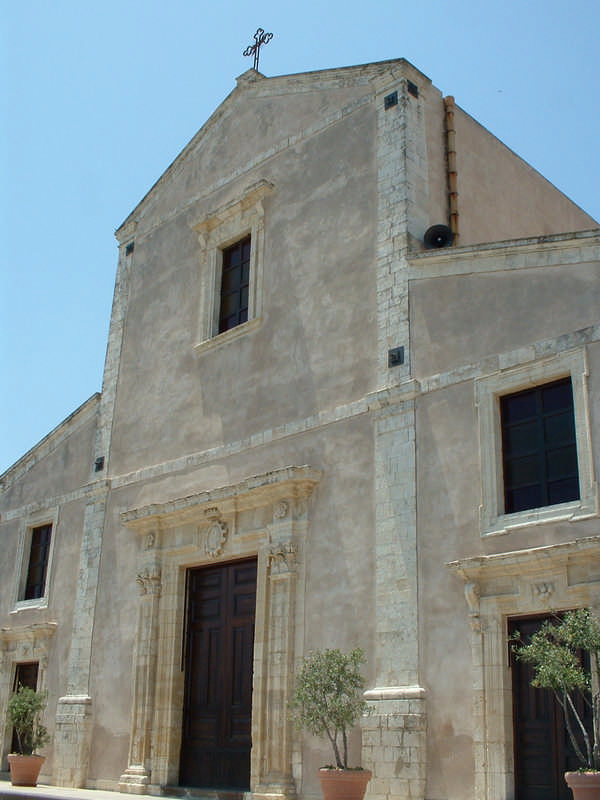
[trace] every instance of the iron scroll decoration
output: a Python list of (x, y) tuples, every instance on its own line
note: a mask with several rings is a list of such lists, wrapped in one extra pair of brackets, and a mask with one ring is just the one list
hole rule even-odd
[(258, 71), (260, 52), (261, 46), (269, 43), (273, 37), (273, 33), (266, 33), (263, 29), (259, 27), (254, 35), (255, 42), (253, 45), (249, 45), (243, 52), (243, 56), (249, 57), (250, 56), (254, 56), (254, 61), (253, 66), (254, 70)]

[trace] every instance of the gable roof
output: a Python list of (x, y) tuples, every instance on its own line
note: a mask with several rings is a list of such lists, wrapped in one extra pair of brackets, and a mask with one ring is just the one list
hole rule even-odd
[(132, 237), (136, 218), (149, 199), (162, 184), (171, 177), (174, 171), (182, 167), (189, 155), (197, 149), (203, 140), (241, 97), (250, 93), (255, 97), (262, 97), (299, 94), (324, 89), (339, 89), (363, 85), (368, 87), (378, 76), (397, 70), (408, 71), (430, 84), (430, 80), (405, 59), (394, 59), (360, 65), (320, 70), (269, 77), (251, 68), (242, 73), (236, 80), (236, 86), (219, 105), (199, 130), (146, 193), (115, 232), (115, 236), (121, 244), (125, 243)]

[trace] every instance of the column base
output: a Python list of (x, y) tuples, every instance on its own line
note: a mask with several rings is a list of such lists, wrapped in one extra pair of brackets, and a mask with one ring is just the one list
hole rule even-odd
[(295, 800), (296, 796), (296, 790), (294, 781), (290, 778), (276, 778), (272, 780), (263, 780), (252, 792), (252, 796), (253, 800)]
[(427, 760), (426, 745), (426, 717), (425, 690), (419, 686), (377, 688), (365, 692), (365, 699), (372, 705), (374, 713), (361, 719), (362, 737), (362, 758), (364, 767), (372, 770), (373, 776), (368, 789), (370, 800), (424, 800), (425, 794)]
[(131, 766), (120, 776), (119, 783), (119, 791), (123, 793), (138, 794), (142, 794), (146, 793), (149, 783), (149, 776), (144, 767), (140, 765), (138, 766)]
[(89, 765), (92, 731), (92, 699), (86, 695), (69, 695), (58, 699), (56, 721), (53, 781), (55, 785), (72, 788), (85, 788)]

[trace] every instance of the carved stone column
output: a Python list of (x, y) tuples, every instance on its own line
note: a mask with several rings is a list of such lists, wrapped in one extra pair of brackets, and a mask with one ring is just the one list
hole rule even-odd
[(136, 654), (134, 658), (133, 695), (130, 739), (129, 766), (120, 778), (119, 787), (122, 792), (143, 794), (151, 779), (151, 768), (152, 724), (154, 715), (158, 632), (158, 617), (161, 588), (161, 575), (159, 566), (155, 565), (143, 570), (136, 578), (141, 594), (138, 615)]
[[(290, 798), (296, 795), (295, 784), (292, 773), (292, 734), (288, 706), (292, 691), (294, 656), (294, 628), (297, 558), (297, 549), (294, 543), (288, 541), (271, 545), (267, 551), (268, 569), (268, 612), (264, 673), (267, 690), (261, 741), (256, 743), (260, 761), (257, 772), (258, 784), (253, 792), (255, 798)], [(275, 514), (282, 514), (288, 505), (281, 503), (276, 507)]]

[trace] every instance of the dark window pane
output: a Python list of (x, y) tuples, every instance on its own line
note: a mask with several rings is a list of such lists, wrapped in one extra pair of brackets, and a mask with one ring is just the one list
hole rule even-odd
[(517, 485), (534, 484), (539, 482), (540, 469), (539, 456), (535, 455), (508, 461), (505, 473), (505, 479), (507, 486), (512, 487)]
[(525, 423), (513, 426), (505, 431), (504, 442), (504, 450), (507, 455), (516, 456), (538, 452), (538, 436), (537, 425), (534, 423)]
[(572, 389), (570, 379), (547, 386), (542, 393), (543, 409), (545, 414), (554, 411), (572, 408)]
[(550, 483), (548, 489), (549, 504), (556, 504), (578, 500), (580, 496), (579, 487), (579, 483), (577, 478), (573, 478)]
[(570, 410), (547, 417), (544, 422), (544, 432), (546, 440), (558, 445), (569, 443), (575, 441), (575, 432), (573, 414)]
[(542, 498), (541, 491), (539, 486), (531, 486), (507, 491), (506, 496), (506, 513), (512, 513), (538, 507), (542, 505)]
[(571, 446), (553, 450), (547, 454), (547, 472), (549, 481), (553, 480), (573, 477), (577, 477), (578, 471), (577, 466), (577, 456), (575, 448)]
[(505, 512), (509, 513), (579, 499), (578, 468), (571, 380), (564, 379), (549, 384), (520, 392), (501, 398), (500, 405), (502, 431), (503, 471), (505, 490)]
[(41, 598), (44, 594), (46, 573), (49, 553), (49, 549), (52, 525), (44, 525), (32, 529), (29, 563), (23, 599), (27, 600)]
[(237, 291), (240, 283), (240, 270), (238, 268), (228, 270), (223, 272), (222, 287), (222, 293), (223, 295)]
[(536, 416), (536, 397), (529, 392), (526, 392), (503, 398), (502, 399), (502, 417), (504, 422), (509, 423), (525, 420)]
[(248, 302), (249, 264), (251, 244), (250, 236), (223, 250), (223, 263), (221, 287), (221, 303), (219, 319), (219, 332), (224, 332), (248, 320)]
[(237, 296), (230, 294), (222, 298), (222, 304), (221, 313), (223, 318), (228, 318), (236, 313), (238, 308)]

